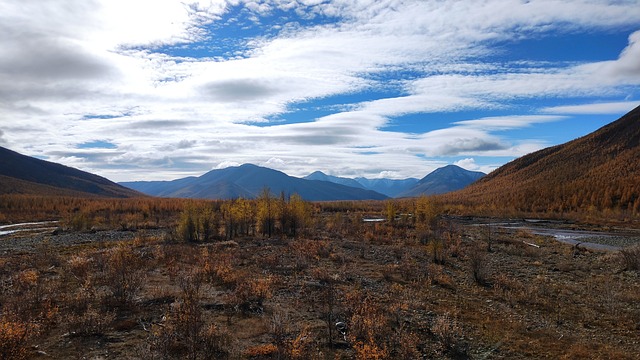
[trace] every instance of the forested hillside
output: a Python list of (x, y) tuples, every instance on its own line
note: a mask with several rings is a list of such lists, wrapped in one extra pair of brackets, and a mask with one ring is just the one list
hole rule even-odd
[(463, 208), (469, 207), (491, 211), (529, 212), (560, 214), (575, 213), (584, 214), (597, 213), (629, 217), (640, 217), (640, 106), (619, 119), (590, 134), (564, 144), (544, 149), (517, 159), (499, 168), (468, 188), (446, 196), (445, 200)]
[(136, 191), (121, 186), (103, 177), (59, 164), (23, 155), (0, 146), (0, 194), (58, 195), (71, 196), (132, 197), (140, 197), (145, 195)]

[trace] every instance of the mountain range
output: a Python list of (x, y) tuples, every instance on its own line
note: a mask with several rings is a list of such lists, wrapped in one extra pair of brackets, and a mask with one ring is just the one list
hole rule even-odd
[(385, 195), (369, 190), (358, 187), (352, 187), (327, 181), (311, 180), (293, 177), (279, 171), (250, 164), (245, 164), (240, 166), (214, 170), (210, 171), (199, 177), (190, 177), (169, 181), (149, 181), (121, 182), (122, 185), (150, 195), (164, 197), (202, 198), (211, 199), (229, 199), (241, 197), (248, 198), (256, 198), (266, 187), (275, 195), (283, 193), (287, 196), (296, 193), (306, 200), (311, 201), (354, 200), (378, 200), (387, 199)]
[(250, 164), (214, 170), (197, 177), (189, 177), (168, 181), (142, 181), (115, 183), (105, 178), (73, 168), (31, 157), (0, 147), (0, 194), (28, 194), (78, 196), (129, 197), (146, 196), (217, 199), (248, 198), (255, 198), (267, 187), (275, 195), (282, 193), (289, 195), (296, 193), (307, 201), (360, 200), (380, 200), (404, 194), (411, 196), (439, 193), (454, 190), (469, 183), (473, 178), (468, 171), (452, 165), (438, 170), (434, 173), (449, 174), (439, 179), (431, 174), (419, 181), (413, 178), (400, 180), (390, 179), (343, 178), (327, 175), (318, 171), (304, 178), (293, 177), (279, 171)]
[(454, 165), (448, 165), (437, 169), (430, 173), (420, 180), (414, 178), (400, 179), (387, 179), (383, 178), (375, 179), (368, 179), (363, 177), (359, 177), (354, 179), (327, 175), (320, 171), (317, 171), (305, 177), (305, 179), (327, 181), (345, 185), (355, 187), (376, 191), (389, 197), (414, 197), (424, 195), (436, 195), (458, 190), (464, 188), (480, 178), (487, 175), (481, 172), (469, 171), (458, 166)]
[(326, 181), (375, 191), (390, 197), (395, 197), (401, 193), (410, 190), (419, 180), (414, 178), (400, 179), (387, 179), (383, 178), (375, 179), (368, 179), (363, 177), (359, 177), (354, 179), (328, 175), (320, 171), (315, 171), (315, 172), (303, 178), (310, 180), (317, 180)]
[(144, 194), (117, 184), (103, 177), (59, 164), (23, 155), (0, 146), (0, 194), (26, 194), (75, 196), (84, 197), (89, 196), (112, 197), (120, 198), (145, 196)]
[(415, 179), (396, 180), (384, 179), (371, 180), (363, 178), (354, 179), (331, 176), (317, 171), (303, 178), (293, 177), (279, 171), (250, 164), (245, 164), (240, 166), (213, 170), (199, 177), (190, 177), (167, 181), (147, 181), (121, 182), (122, 185), (153, 196), (166, 197), (201, 198), (213, 199), (256, 198), (266, 186), (274, 194), (284, 193), (288, 195), (296, 193), (306, 200), (313, 201), (356, 200), (379, 200), (405, 193), (409, 196), (430, 195), (458, 189), (467, 185), (476, 179), (480, 173), (470, 172), (453, 165), (438, 170), (419, 181)]
[(62, 165), (22, 155), (10, 150), (0, 147), (0, 194), (28, 194), (82, 196), (128, 197), (148, 195), (170, 197), (226, 199), (240, 197), (253, 198), (267, 186), (273, 193), (298, 194), (308, 201), (383, 199), (390, 197), (406, 197), (449, 192), (441, 197), (445, 202), (465, 206), (497, 209), (501, 211), (566, 213), (573, 212), (587, 213), (606, 210), (637, 216), (640, 212), (640, 106), (624, 116), (592, 133), (564, 144), (543, 149), (516, 159), (485, 176), (450, 165), (436, 170), (422, 179), (391, 180), (387, 179), (341, 178), (315, 172), (304, 179), (289, 176), (279, 171), (250, 164), (212, 171), (198, 177), (190, 177), (169, 181), (142, 181), (117, 184), (99, 176)]
[(516, 159), (504, 165), (465, 189), (445, 196), (445, 201), (473, 207), (490, 205), (495, 209), (530, 212), (579, 213), (608, 210), (618, 211), (637, 216), (640, 212), (640, 105), (617, 120), (585, 136), (563, 144), (543, 149)]

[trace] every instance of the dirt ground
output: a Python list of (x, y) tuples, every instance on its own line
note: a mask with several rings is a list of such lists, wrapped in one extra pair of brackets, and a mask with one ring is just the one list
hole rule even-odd
[[(455, 359), (636, 359), (640, 351), (640, 274), (621, 252), (594, 251), (567, 245), (525, 230), (492, 228), (446, 219), (433, 231), (422, 232), (384, 223), (365, 224), (347, 232), (327, 226), (299, 239), (250, 237), (208, 243), (192, 244), (173, 241), (161, 231), (70, 233), (21, 236), (29, 239), (29, 247), (3, 246), (0, 256), (0, 301), (2, 312), (0, 358), (157, 359), (180, 358), (203, 359), (418, 359), (430, 358)], [(56, 241), (65, 236), (83, 241)]]

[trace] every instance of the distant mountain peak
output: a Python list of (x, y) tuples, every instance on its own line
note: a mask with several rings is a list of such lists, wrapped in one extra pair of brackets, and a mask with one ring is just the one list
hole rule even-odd
[(438, 168), (420, 180), (419, 183), (424, 183), (429, 181), (433, 181), (436, 177), (451, 178), (466, 178), (471, 180), (472, 182), (486, 175), (481, 172), (467, 170), (456, 165), (449, 164), (443, 167)]
[[(348, 178), (339, 177), (325, 174), (324, 172), (320, 171), (314, 171), (314, 172), (303, 178), (309, 180), (314, 180), (330, 182), (337, 184), (363, 189), (368, 189), (360, 183), (354, 179)], [(371, 188), (367, 190), (372, 190)]]
[(196, 178), (187, 178), (166, 182), (126, 182), (121, 184), (154, 196), (196, 198), (223, 199), (231, 199), (240, 197), (249, 198), (256, 198), (264, 188), (269, 188), (273, 194), (283, 193), (288, 196), (296, 193), (306, 200), (312, 201), (335, 200), (378, 200), (385, 199), (386, 195), (356, 187), (338, 184), (323, 180), (304, 179), (290, 176), (280, 171), (251, 164), (242, 164), (244, 165), (212, 170)]
[(420, 180), (414, 187), (399, 195), (402, 197), (413, 197), (423, 195), (433, 195), (446, 193), (462, 189), (486, 175), (480, 172), (466, 170), (456, 165), (447, 165), (433, 171)]
[(245, 169), (259, 169), (259, 168), (272, 170), (274, 171), (278, 171), (276, 170), (264, 167), (250, 163), (245, 163), (238, 166), (236, 166), (236, 168)]
[(469, 171), (462, 168), (456, 165), (448, 165), (437, 169), (420, 180), (414, 178), (402, 179), (369, 179), (361, 177), (355, 179), (345, 178), (327, 175), (321, 171), (315, 171), (304, 178), (308, 179), (326, 181), (369, 189), (386, 195), (390, 197), (408, 197), (417, 196), (425, 194), (438, 194), (456, 190), (466, 186), (485, 175), (485, 173)]

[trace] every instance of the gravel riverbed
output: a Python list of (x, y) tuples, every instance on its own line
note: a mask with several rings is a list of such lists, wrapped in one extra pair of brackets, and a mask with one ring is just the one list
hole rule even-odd
[(165, 229), (146, 229), (135, 231), (107, 230), (86, 232), (66, 231), (55, 230), (55, 231), (26, 232), (1, 236), (0, 239), (0, 254), (6, 254), (14, 252), (35, 252), (39, 248), (43, 246), (52, 246), (56, 247), (102, 242), (124, 241), (131, 240), (137, 237), (144, 236), (163, 236), (167, 233)]
[(621, 248), (635, 245), (640, 244), (640, 236), (592, 236), (578, 239), (579, 242), (585, 242), (599, 244)]

